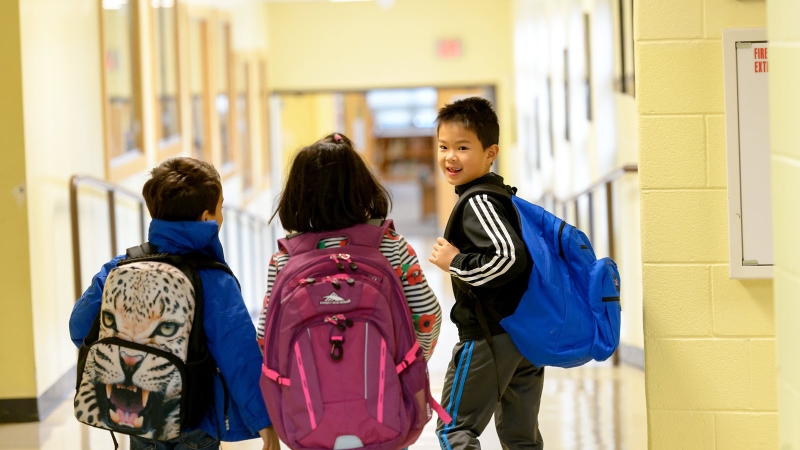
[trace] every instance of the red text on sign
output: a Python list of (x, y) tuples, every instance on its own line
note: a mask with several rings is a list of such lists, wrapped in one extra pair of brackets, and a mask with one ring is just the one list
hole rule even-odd
[(754, 72), (759, 73), (764, 73), (768, 72), (768, 52), (766, 46), (761, 48), (753, 48), (755, 61), (754, 66)]

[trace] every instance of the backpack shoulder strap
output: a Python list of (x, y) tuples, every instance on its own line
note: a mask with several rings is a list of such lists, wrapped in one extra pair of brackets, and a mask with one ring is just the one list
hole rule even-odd
[(126, 249), (126, 254), (128, 258), (139, 258), (143, 257), (147, 255), (156, 254), (157, 252), (154, 246), (148, 242), (143, 243), (143, 244)]
[(476, 195), (483, 193), (489, 194), (508, 199), (510, 201), (512, 197), (518, 190), (514, 187), (508, 187), (508, 189), (493, 184), (483, 183), (470, 188), (460, 195), (453, 209), (445, 229), (444, 237), (449, 240), (452, 227), (457, 221), (460, 222), (460, 216), (457, 220), (456, 217), (461, 215), (457, 212), (463, 211), (465, 203), (471, 198)]
[(220, 270), (232, 276), (241, 290), (240, 283), (228, 265), (218, 261), (216, 259), (200, 253), (191, 253), (179, 257), (186, 263), (196, 270), (211, 269)]

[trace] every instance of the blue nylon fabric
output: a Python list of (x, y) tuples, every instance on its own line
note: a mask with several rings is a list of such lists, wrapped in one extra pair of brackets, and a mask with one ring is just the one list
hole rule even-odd
[(535, 366), (575, 367), (594, 359), (600, 361), (607, 359), (619, 345), (620, 315), (619, 290), (619, 273), (614, 262), (608, 258), (597, 260), (588, 238), (581, 232), (563, 221), (542, 208), (514, 195), (512, 201), (520, 216), (522, 229), (522, 238), (534, 262), (527, 289), (514, 314), (503, 319), (500, 323), (509, 334), (521, 353)]

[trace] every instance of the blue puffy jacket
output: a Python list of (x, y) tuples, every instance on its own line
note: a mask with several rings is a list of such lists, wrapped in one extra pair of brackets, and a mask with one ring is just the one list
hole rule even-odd
[[(223, 441), (237, 441), (259, 437), (257, 432), (271, 424), (259, 386), (262, 357), (257, 344), (255, 328), (244, 304), (240, 291), (234, 278), (220, 270), (200, 270), (199, 274), (203, 285), (204, 303), (204, 315), (203, 322), (210, 352), (216, 362), (227, 385), (230, 396), (227, 406), (221, 378), (216, 376), (213, 392), (214, 407), (201, 422), (200, 427), (210, 435), (217, 436), (219, 428)], [(194, 251), (199, 251), (224, 263), (223, 249), (219, 240), (217, 223), (213, 221), (197, 222), (170, 222), (154, 219), (150, 224), (148, 241), (160, 252), (184, 254)], [(74, 306), (70, 319), (70, 335), (74, 344), (80, 347), (100, 309), (103, 288), (107, 275), (124, 255), (105, 264), (94, 277), (90, 286)]]

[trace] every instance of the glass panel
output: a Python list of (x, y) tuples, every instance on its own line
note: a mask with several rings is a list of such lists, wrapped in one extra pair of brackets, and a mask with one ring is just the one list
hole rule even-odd
[(217, 68), (218, 90), (215, 103), (218, 115), (220, 128), (221, 160), (223, 165), (230, 163), (232, 160), (231, 156), (229, 124), (230, 86), (229, 74), (230, 66), (230, 26), (226, 23), (222, 23), (219, 29)]
[(178, 78), (177, 55), (176, 12), (173, 0), (152, 0), (153, 13), (154, 19), (153, 30), (155, 46), (156, 81), (155, 85), (157, 96), (157, 114), (158, 126), (156, 130), (158, 139), (160, 143), (177, 140), (180, 132), (178, 109)]
[(548, 102), (547, 106), (548, 110), (547, 116), (548, 118), (548, 131), (550, 154), (554, 157), (555, 151), (555, 145), (554, 141), (555, 137), (554, 129), (553, 110), (552, 82), (551, 77), (548, 76), (546, 80), (546, 86)]
[(615, 54), (615, 67), (614, 71), (615, 79), (615, 89), (619, 92), (625, 93), (625, 75), (627, 71), (625, 66), (626, 62), (626, 53), (627, 47), (625, 44), (626, 35), (625, 26), (624, 0), (618, 0), (614, 2), (615, 8), (614, 14), (615, 44), (617, 51)]
[(251, 145), (250, 138), (249, 113), (248, 97), (249, 87), (249, 67), (247, 63), (242, 63), (237, 68), (237, 85), (236, 106), (236, 129), (240, 146), (239, 150), (242, 157), (243, 179), (244, 190), (248, 189), (253, 186)]
[(565, 139), (569, 142), (571, 137), (570, 130), (570, 87), (569, 80), (570, 76), (569, 59), (569, 53), (568, 49), (564, 49), (564, 89), (565, 123)]
[(592, 63), (591, 46), (592, 42), (591, 35), (591, 19), (589, 13), (584, 13), (583, 17), (584, 29), (584, 63), (585, 71), (584, 75), (585, 83), (586, 107), (586, 114), (587, 120), (592, 121), (593, 117), (592, 110), (592, 68)]
[(267, 87), (267, 75), (265, 63), (261, 62), (259, 65), (259, 96), (261, 112), (261, 131), (263, 151), (262, 162), (262, 173), (268, 175), (270, 171), (271, 156), (270, 147), (270, 137), (269, 94)]
[(105, 78), (105, 103), (107, 144), (110, 161), (126, 155), (141, 154), (141, 129), (140, 114), (138, 101), (139, 95), (137, 73), (134, 66), (134, 57), (136, 53), (135, 2), (127, 0), (103, 0), (102, 21), (103, 51)]
[(413, 89), (377, 89), (368, 91), (366, 95), (366, 102), (374, 115), (375, 127), (381, 133), (399, 129), (413, 130), (417, 129), (431, 131), (435, 128), (435, 119), (438, 112), (436, 108), (438, 93), (435, 88), (417, 88)]
[(633, 0), (628, 0), (626, 3), (625, 20), (625, 40), (624, 44), (626, 48), (625, 53), (626, 62), (624, 66), (625, 70), (624, 74), (625, 92), (635, 97), (635, 64), (634, 45), (633, 30), (634, 10), (633, 12), (634, 4)]
[(192, 129), (192, 142), (193, 156), (198, 159), (208, 160), (205, 128), (206, 108), (204, 92), (206, 84), (206, 76), (204, 68), (206, 66), (205, 39), (206, 24), (204, 20), (192, 19), (189, 28), (190, 86)]

